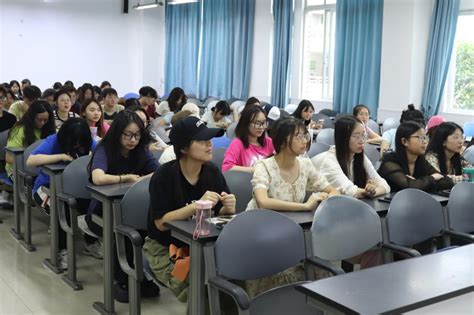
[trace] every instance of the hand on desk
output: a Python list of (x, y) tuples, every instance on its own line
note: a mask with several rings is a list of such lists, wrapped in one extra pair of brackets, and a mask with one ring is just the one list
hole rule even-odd
[(368, 180), (366, 185), (364, 189), (364, 194), (368, 197), (374, 197), (376, 193), (377, 187), (376, 183), (372, 180)]

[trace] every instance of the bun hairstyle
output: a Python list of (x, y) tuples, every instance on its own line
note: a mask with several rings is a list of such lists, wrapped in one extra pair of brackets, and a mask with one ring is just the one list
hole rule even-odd
[(423, 113), (415, 108), (414, 104), (410, 104), (407, 106), (407, 110), (403, 111), (400, 119), (400, 123), (409, 122), (407, 121), (412, 121), (416, 122), (420, 124), (424, 127), (426, 125), (425, 122)]

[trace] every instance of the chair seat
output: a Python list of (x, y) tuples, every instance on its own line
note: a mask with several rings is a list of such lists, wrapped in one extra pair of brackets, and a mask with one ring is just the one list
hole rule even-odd
[(307, 283), (305, 282), (300, 282), (286, 285), (269, 290), (259, 295), (252, 300), (250, 306), (250, 315), (284, 315), (291, 314), (306, 315), (323, 314), (323, 312), (315, 307), (306, 303), (306, 297), (303, 293), (296, 291), (295, 286)]

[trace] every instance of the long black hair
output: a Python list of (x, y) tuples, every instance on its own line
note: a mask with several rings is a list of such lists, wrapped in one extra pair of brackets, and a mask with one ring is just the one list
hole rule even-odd
[(81, 118), (70, 118), (61, 126), (57, 134), (57, 141), (60, 147), (63, 152), (68, 154), (74, 158), (77, 158), (81, 156), (88, 155), (91, 149), (92, 145), (92, 137), (90, 129), (85, 119)]
[[(407, 155), (406, 148), (402, 143), (402, 139), (409, 139), (411, 135), (415, 134), (418, 131), (424, 127), (420, 123), (413, 121), (406, 121), (408, 122), (401, 123), (396, 132), (395, 141), (395, 145), (396, 149), (395, 152), (401, 167), (406, 174), (410, 173), (409, 172)], [(419, 156), (416, 161), (417, 163), (423, 159), (424, 159), (424, 156)]]
[[(103, 146), (107, 157), (108, 173), (113, 175), (117, 175), (123, 167), (119, 163), (121, 155), (121, 141), (123, 133), (129, 124), (134, 123), (139, 127), (141, 137), (136, 147), (130, 151), (128, 157), (129, 161), (133, 162), (131, 173), (137, 174), (145, 166), (146, 160), (146, 146), (150, 141), (150, 135), (146, 130), (143, 122), (137, 114), (127, 109), (126, 109), (119, 112), (114, 120), (107, 133), (98, 146)], [(92, 170), (92, 163), (96, 150), (88, 167), (90, 174)]]
[[(314, 107), (310, 101), (306, 100), (302, 100), (298, 105), (298, 106), (292, 115), (293, 116), (298, 119), (299, 119), (303, 120), (302, 113), (303, 111), (307, 111), (310, 107), (313, 111), (315, 110)], [(304, 120), (304, 123), (307, 127), (311, 122), (311, 118), (308, 120)]]
[[(258, 106), (246, 106), (242, 112), (239, 120), (235, 129), (236, 138), (237, 136), (241, 140), (245, 148), (249, 148), (249, 129), (250, 125), (259, 113), (263, 113), (265, 117), (265, 122), (267, 117), (266, 113), (262, 107)], [(257, 137), (257, 142), (263, 147), (265, 143), (266, 132), (262, 132), (264, 133), (258, 138)]]
[(37, 140), (35, 135), (36, 123), (35, 121), (38, 114), (47, 112), (49, 114), (47, 123), (42, 126), (41, 130), (41, 134), (40, 138), (43, 139), (52, 134), (56, 133), (55, 122), (52, 110), (50, 105), (47, 101), (41, 100), (37, 100), (32, 103), (29, 108), (20, 120), (10, 129), (8, 137), (10, 137), (14, 132), (18, 132), (19, 128), (23, 127), (25, 137), (22, 145), (25, 147), (29, 146)]
[[(278, 119), (273, 126), (271, 135), (272, 141), (276, 154), (280, 153), (287, 143), (291, 150), (292, 145), (294, 136), (301, 130), (305, 134), (309, 133), (302, 120), (293, 117)], [(307, 151), (311, 145), (311, 141), (307, 141)]]
[[(436, 154), (439, 164), (440, 173), (447, 176), (448, 172), (446, 165), (446, 157), (444, 148), (444, 144), (447, 140), (448, 137), (456, 132), (456, 130), (460, 130), (463, 134), (463, 129), (457, 124), (453, 122), (444, 122), (437, 127), (436, 131), (430, 139), (428, 146), (427, 151)], [(460, 153), (454, 153), (450, 160), (454, 170), (455, 175), (462, 175), (461, 157)]]
[[(349, 159), (350, 157), (350, 151), (349, 147), (352, 134), (357, 124), (361, 124), (362, 123), (352, 116), (341, 116), (335, 123), (335, 139), (336, 157), (341, 168), (344, 174), (349, 177), (348, 167), (350, 163)], [(366, 186), (367, 180), (367, 171), (364, 166), (364, 150), (363, 152), (354, 154), (354, 158), (352, 172), (354, 180), (354, 184), (362, 188)]]
[[(180, 110), (181, 110), (182, 106), (187, 103), (187, 98), (185, 93), (183, 89), (178, 87), (174, 87), (176, 88), (173, 88), (168, 97), (168, 104), (171, 111), (175, 113)], [(177, 103), (181, 100), (179, 104)]]

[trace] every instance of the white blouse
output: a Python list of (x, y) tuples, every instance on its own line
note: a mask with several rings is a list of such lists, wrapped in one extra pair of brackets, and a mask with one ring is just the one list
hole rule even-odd
[[(353, 165), (353, 159), (350, 163), (348, 170), (349, 176), (345, 175), (337, 160), (336, 154), (334, 145), (329, 150), (313, 157), (311, 160), (316, 169), (319, 173), (327, 178), (328, 182), (342, 194), (350, 196), (355, 196), (359, 187), (353, 183), (354, 178), (352, 173)], [(377, 172), (370, 161), (367, 156), (364, 155), (364, 166), (366, 170), (368, 179), (374, 180), (377, 186), (383, 186), (387, 194), (390, 192), (390, 187), (386, 181)]]

